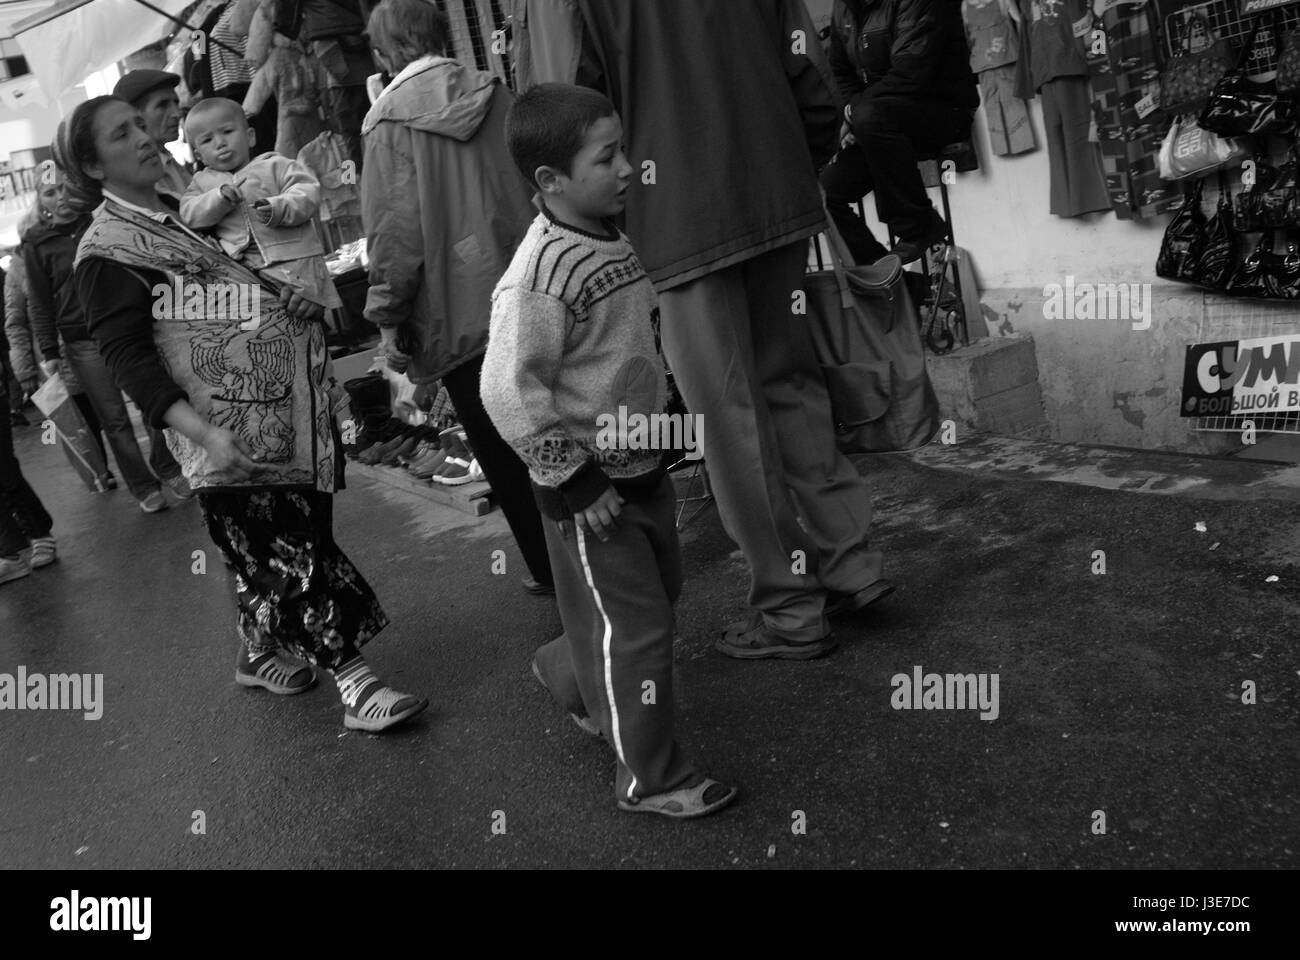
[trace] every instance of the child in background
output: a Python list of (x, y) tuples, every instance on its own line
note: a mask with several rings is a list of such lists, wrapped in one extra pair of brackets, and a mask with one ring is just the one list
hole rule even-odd
[(536, 654), (532, 671), (585, 732), (603, 735), (618, 755), (615, 788), (619, 809), (682, 818), (708, 815), (731, 803), (738, 791), (695, 770), (673, 737), (672, 671), (675, 603), (683, 581), (674, 515), (675, 493), (658, 451), (599, 441), (599, 417), (659, 414), (665, 404), (665, 373), (655, 338), (656, 294), (628, 239), (607, 220), (622, 211), (632, 170), (623, 153), (621, 123), (610, 101), (594, 90), (546, 83), (521, 95), (507, 115), (507, 142), (517, 166), (542, 197), (541, 209), (493, 294), (489, 341), (480, 380), (484, 405), (499, 432), (528, 466), (543, 519), (564, 633)]
[(286, 286), (304, 298), (331, 310), (342, 306), (323, 259), (323, 251), (312, 220), (320, 206), (319, 181), (300, 163), (270, 151), (250, 160), (256, 137), (240, 105), (225, 98), (208, 98), (193, 106), (186, 120), (186, 137), (205, 168), (195, 175), (180, 204), (181, 221), (195, 230), (214, 232), (226, 253), (244, 263), (278, 289)]

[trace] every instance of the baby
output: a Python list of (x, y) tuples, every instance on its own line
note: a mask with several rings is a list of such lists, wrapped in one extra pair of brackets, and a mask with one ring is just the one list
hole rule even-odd
[(342, 306), (323, 259), (323, 251), (312, 221), (320, 206), (319, 181), (301, 164), (271, 151), (249, 159), (256, 137), (239, 103), (223, 98), (207, 98), (194, 105), (186, 120), (186, 139), (206, 167), (196, 174), (181, 201), (180, 217), (188, 227), (213, 232), (227, 254), (245, 264), (278, 289), (286, 286), (303, 297), (328, 309)]

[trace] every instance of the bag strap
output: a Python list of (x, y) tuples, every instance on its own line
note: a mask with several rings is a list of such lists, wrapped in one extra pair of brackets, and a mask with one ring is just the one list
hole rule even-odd
[(828, 239), (831, 264), (841, 296), (841, 305), (845, 310), (856, 306), (848, 280), (847, 267), (856, 266), (855, 260), (826, 205), (826, 199), (823, 192), (823, 209), (826, 215), (826, 228), (825, 233)]

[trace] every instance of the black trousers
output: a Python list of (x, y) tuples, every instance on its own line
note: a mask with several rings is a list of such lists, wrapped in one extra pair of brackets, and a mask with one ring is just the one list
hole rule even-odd
[(843, 148), (821, 174), (828, 210), (858, 263), (872, 263), (888, 252), (849, 205), (874, 192), (878, 217), (903, 241), (921, 241), (943, 222), (928, 199), (917, 165), (919, 156), (934, 153), (945, 145), (968, 136), (974, 113), (944, 102), (884, 97), (872, 100), (860, 100), (853, 105), (852, 130), (857, 142)]
[(10, 415), (11, 411), (7, 392), (0, 389), (0, 556), (12, 556), (27, 548), (33, 538), (49, 536), (53, 521), (40, 500), (25, 479), (14, 451)]
[(554, 583), (544, 530), (527, 469), (511, 447), (501, 438), (484, 408), (480, 394), (479, 382), (483, 359), (481, 355), (443, 376), (442, 382), (450, 397), (474, 454), (499, 504), (533, 578), (543, 584), (550, 585)]

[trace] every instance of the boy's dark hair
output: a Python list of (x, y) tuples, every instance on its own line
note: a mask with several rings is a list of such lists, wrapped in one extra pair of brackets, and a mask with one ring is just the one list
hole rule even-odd
[(511, 156), (525, 179), (536, 189), (535, 171), (542, 166), (550, 166), (570, 176), (574, 159), (583, 146), (587, 132), (600, 119), (616, 115), (616, 110), (612, 102), (602, 94), (589, 88), (559, 83), (547, 83), (534, 86), (519, 96), (509, 110), (506, 120), (506, 137)]

